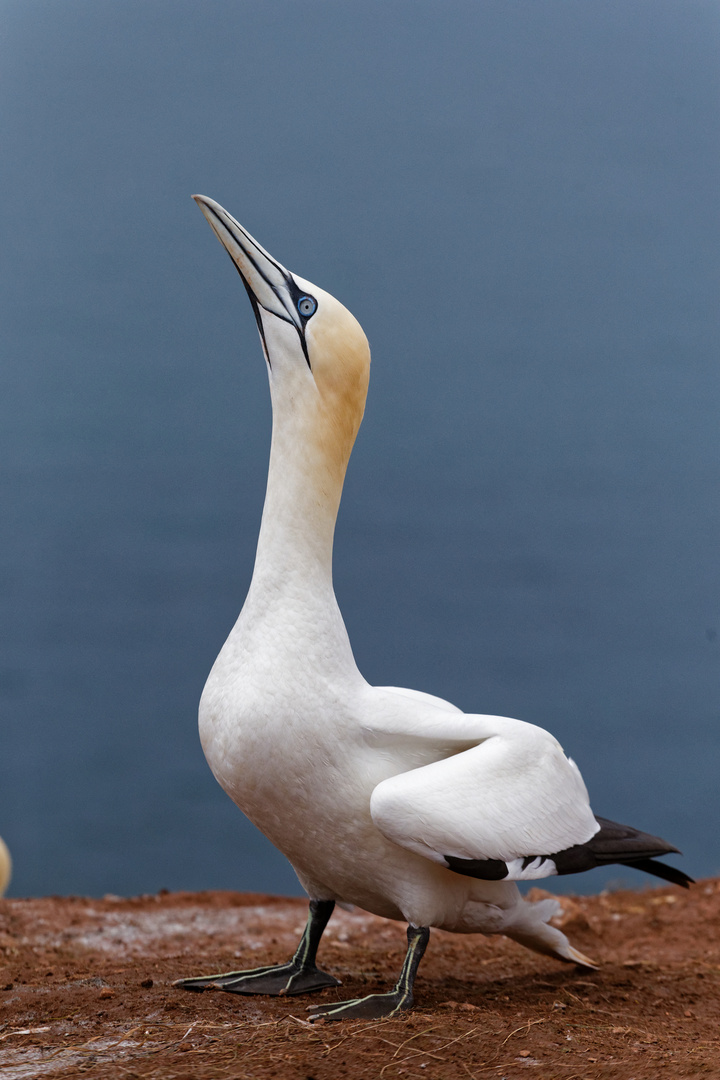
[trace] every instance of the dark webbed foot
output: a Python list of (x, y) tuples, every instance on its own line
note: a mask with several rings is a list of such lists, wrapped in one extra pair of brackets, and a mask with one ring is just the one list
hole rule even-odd
[(263, 967), (254, 969), (181, 979), (173, 983), (175, 987), (196, 992), (207, 990), (220, 990), (232, 993), (250, 995), (289, 996), (311, 992), (332, 986), (340, 986), (340, 981), (313, 965), (304, 967), (293, 960), (283, 965)]
[(369, 995), (363, 998), (353, 999), (344, 1002), (330, 1003), (308, 1007), (310, 1022), (317, 1019), (334, 1020), (357, 1019), (371, 1019), (390, 1018), (411, 1008), (413, 1004), (413, 997), (412, 992), (403, 994), (395, 990), (389, 993)]
[(393, 991), (383, 994), (374, 994), (361, 998), (335, 1003), (330, 1003), (308, 1007), (310, 1021), (321, 1019), (329, 1020), (390, 1018), (410, 1009), (414, 1003), (413, 990), (416, 973), (429, 939), (429, 929), (424, 927), (415, 927), (410, 926), (407, 931), (408, 949), (398, 981)]
[(285, 964), (181, 979), (172, 983), (175, 987), (196, 992), (215, 990), (247, 995), (291, 996), (340, 985), (339, 980), (318, 968), (314, 963), (320, 939), (334, 908), (334, 901), (312, 901), (310, 905), (308, 921), (300, 943), (292, 960)]

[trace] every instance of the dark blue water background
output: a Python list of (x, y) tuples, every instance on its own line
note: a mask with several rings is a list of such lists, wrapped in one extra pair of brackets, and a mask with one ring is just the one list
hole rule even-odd
[[(265, 371), (251, 311), (240, 282), (189, 195), (197, 190), (220, 201), (288, 267), (336, 294), (360, 318), (374, 349), (367, 415), (350, 467), (336, 540), (336, 587), (360, 667), (371, 682), (411, 686), (448, 697), (467, 710), (513, 715), (550, 728), (582, 768), (597, 812), (666, 835), (685, 850), (684, 868), (699, 875), (720, 872), (718, 781), (720, 741), (718, 242), (718, 7), (699, 0), (548, 0), (332, 1), (6, 0), (0, 46), (1, 245), (0, 409), (0, 829), (15, 853), (14, 894), (135, 892), (212, 887), (298, 892), (294, 874), (214, 784), (196, 738), (196, 707), (204, 679), (242, 604), (249, 582), (264, 490), (271, 424)], [(633, 874), (612, 871), (569, 882), (582, 892)]]

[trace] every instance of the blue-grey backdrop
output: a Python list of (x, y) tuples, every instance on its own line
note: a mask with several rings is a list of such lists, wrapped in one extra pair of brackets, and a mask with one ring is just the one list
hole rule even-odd
[[(196, 739), (196, 705), (207, 671), (240, 609), (250, 577), (264, 490), (270, 419), (264, 364), (245, 291), (189, 195), (197, 190), (220, 201), (285, 265), (336, 294), (361, 319), (375, 352), (368, 409), (349, 472), (336, 542), (336, 588), (362, 672), (373, 682), (413, 686), (448, 697), (466, 709), (516, 716), (551, 728), (582, 767), (597, 811), (668, 836), (685, 850), (684, 868), (700, 875), (720, 871), (718, 535), (718, 133), (720, 10), (712, 0), (355, 0), (123, 0), (5, 0), (0, 58), (1, 281), (0, 372), (0, 692), (0, 828), (15, 853), (15, 895), (216, 887), (299, 892), (292, 871), (215, 786)], [(571, 889), (598, 889), (613, 873), (569, 881)]]

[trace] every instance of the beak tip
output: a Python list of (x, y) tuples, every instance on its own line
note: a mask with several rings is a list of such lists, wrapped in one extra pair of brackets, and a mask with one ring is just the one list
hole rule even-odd
[(195, 194), (191, 196), (195, 203), (213, 228), (215, 228), (213, 221), (218, 215), (214, 212), (216, 207), (220, 210), (222, 209), (210, 199), (203, 195)]

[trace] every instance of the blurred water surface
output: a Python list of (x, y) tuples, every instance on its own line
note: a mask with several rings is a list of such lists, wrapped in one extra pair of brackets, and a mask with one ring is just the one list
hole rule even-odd
[[(196, 707), (204, 679), (241, 606), (250, 577), (264, 490), (270, 427), (266, 377), (254, 320), (240, 283), (189, 196), (197, 190), (220, 201), (286, 266), (336, 294), (360, 318), (374, 349), (367, 415), (350, 467), (336, 540), (336, 588), (361, 670), (371, 682), (411, 686), (448, 697), (467, 710), (511, 715), (549, 727), (582, 768), (597, 812), (665, 835), (685, 850), (684, 869), (699, 875), (719, 872), (718, 491), (718, 7), (702, 0), (494, 2), (232, 2), (7, 0), (0, 56), (2, 359), (0, 374), (0, 827), (15, 855), (14, 894), (148, 892), (161, 887), (299, 891), (293, 872), (215, 786), (196, 739)], [(632, 874), (611, 871), (564, 883), (582, 892)]]

